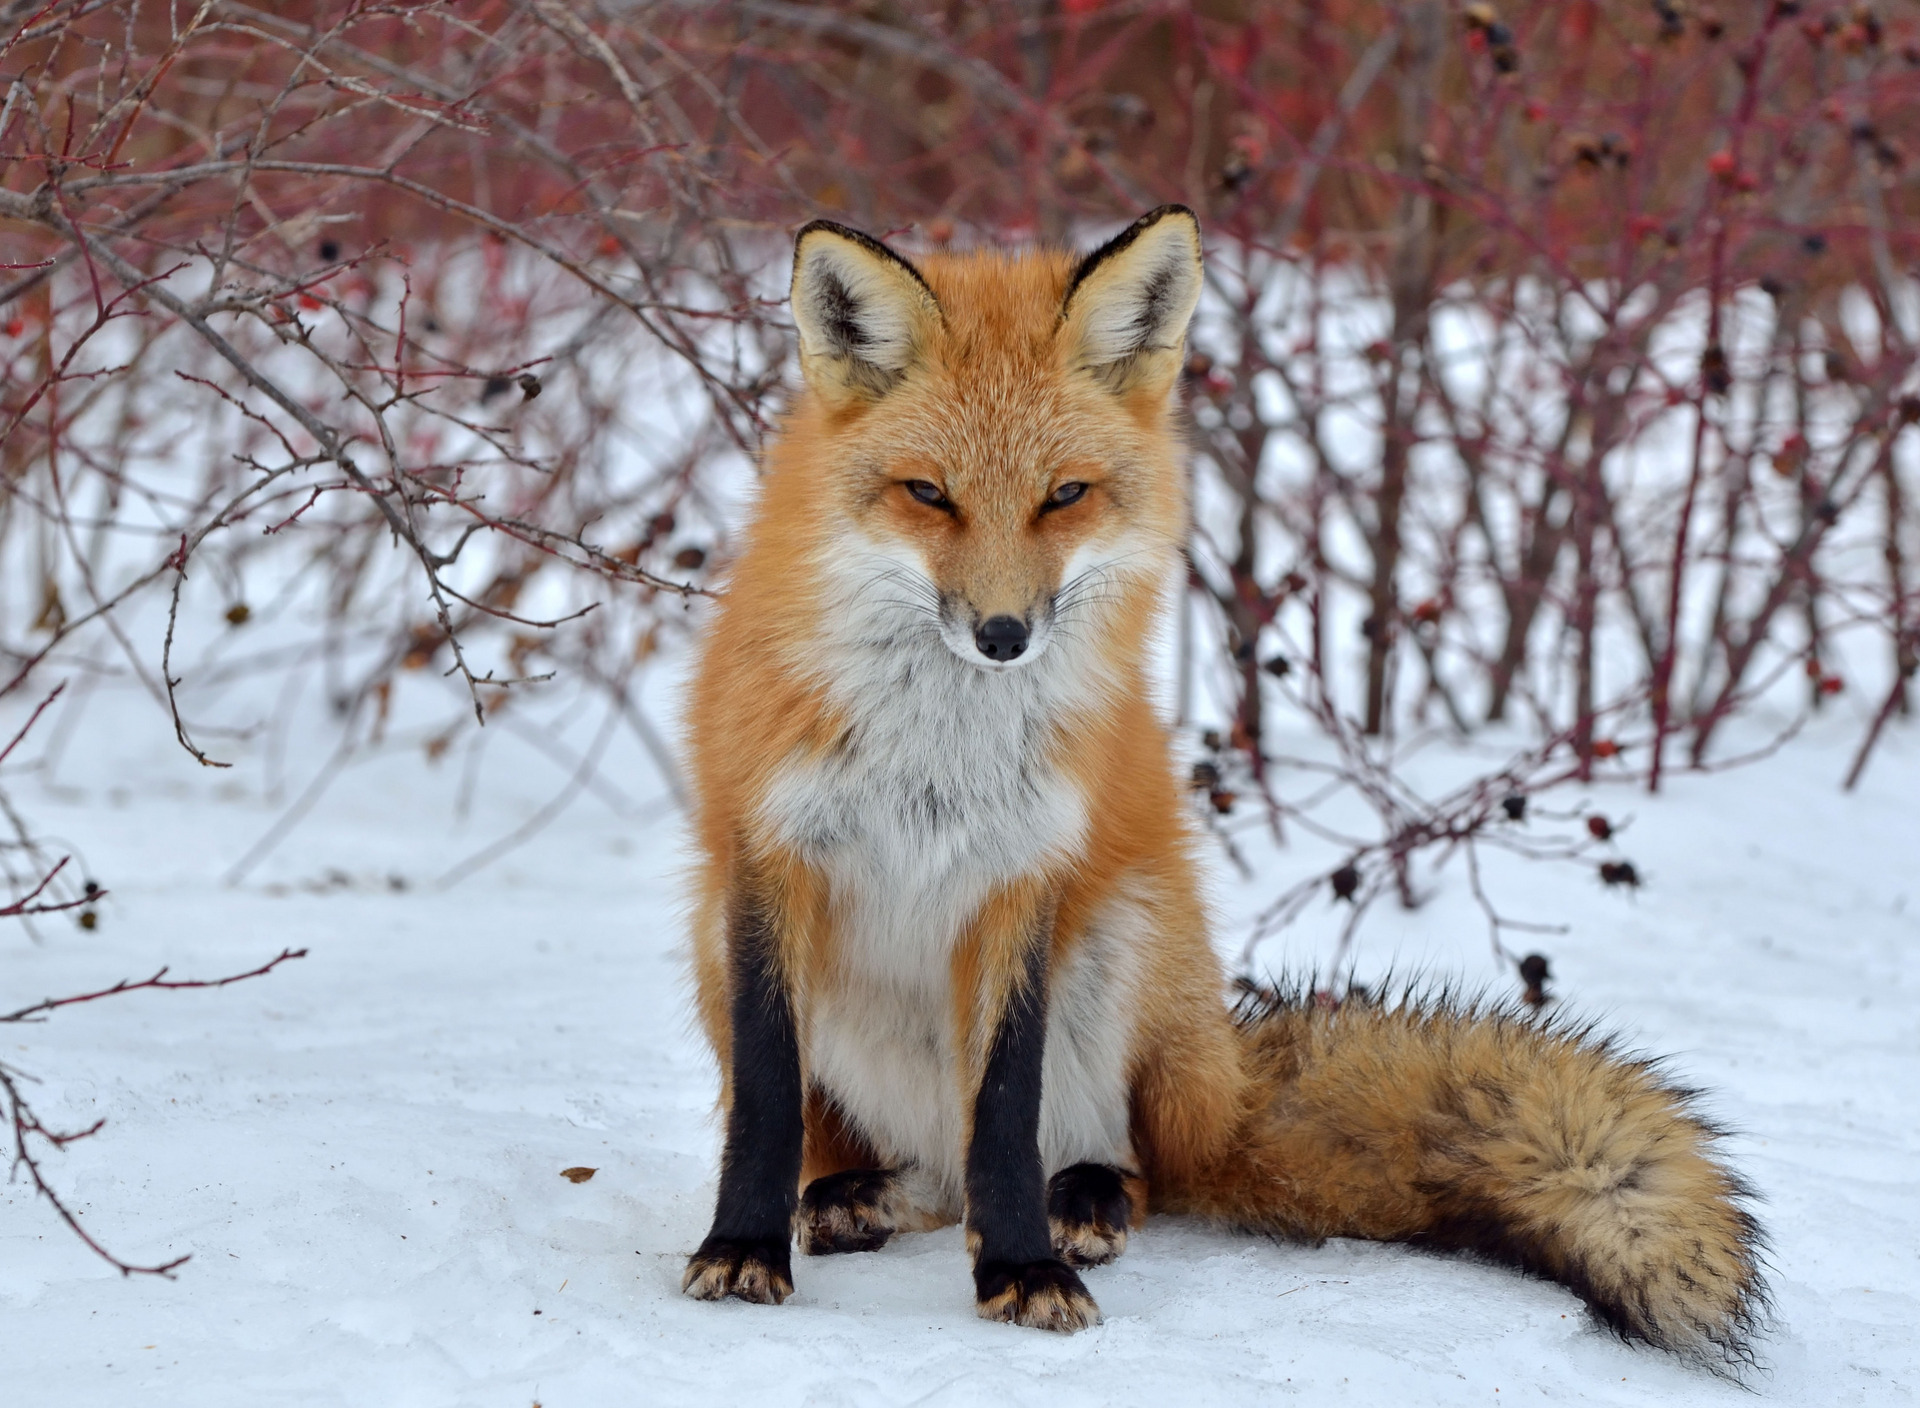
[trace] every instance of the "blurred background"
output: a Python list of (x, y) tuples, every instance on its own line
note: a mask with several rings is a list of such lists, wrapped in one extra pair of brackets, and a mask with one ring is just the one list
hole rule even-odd
[[(825, 213), (915, 250), (1035, 240), (1088, 244), (1153, 204), (1188, 203), (1208, 231), (1209, 279), (1184, 388), (1195, 455), (1191, 565), (1168, 642), (1168, 709), (1191, 740), (1196, 798), (1234, 864), (1252, 873), (1235, 839), (1304, 825), (1343, 852), (1340, 866), (1281, 887), (1247, 949), (1328, 884), (1356, 919), (1379, 894), (1416, 903), (1415, 860), (1489, 845), (1594, 864), (1607, 885), (1637, 886), (1604, 818), (1516, 840), (1532, 795), (1598, 777), (1658, 790), (1665, 775), (1771, 753), (1821, 709), (1846, 701), (1858, 726), (1836, 782), (1857, 783), (1888, 727), (1907, 717), (1919, 643), (1920, 14), (1910, 5), (1554, 0), (1550, 3), (1009, 0), (963, 4), (507, 2), (367, 4), (16, 0), (5, 9), (0, 311), (0, 696), (16, 725), (61, 686), (65, 696), (7, 775), (52, 768), (103, 685), (145, 697), (137, 722), (211, 769), (244, 757), (286, 812), (227, 873), (243, 880), (351, 758), (404, 741), (430, 761), (480, 757), (487, 728), (534, 738), (580, 794), (617, 738), (677, 804), (672, 691), (648, 703), (647, 676), (674, 662), (723, 576), (760, 447), (780, 418), (791, 341), (783, 297), (791, 230)], [(16, 809), (4, 855), (16, 907), (57, 862)], [(1436, 794), (1406, 781), (1405, 758), (1440, 737), (1483, 749)], [(36, 890), (34, 903), (86, 907), (77, 866)], [(317, 765), (289, 763), (288, 740), (326, 736)]]

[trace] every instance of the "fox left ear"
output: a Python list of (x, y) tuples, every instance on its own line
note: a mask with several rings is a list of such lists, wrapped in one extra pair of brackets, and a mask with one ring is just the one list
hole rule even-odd
[(1185, 334), (1201, 292), (1202, 258), (1199, 225), (1193, 212), (1183, 205), (1168, 205), (1149, 212), (1081, 262), (1068, 285), (1061, 311), (1061, 335), (1071, 363), (1122, 395), (1139, 389), (1161, 392), (1170, 389), (1182, 363)]
[(885, 395), (908, 373), (943, 320), (939, 304), (917, 268), (880, 241), (827, 220), (815, 220), (802, 229), (797, 237), (790, 305), (798, 331), (803, 375), (812, 390), (831, 404), (842, 405)]

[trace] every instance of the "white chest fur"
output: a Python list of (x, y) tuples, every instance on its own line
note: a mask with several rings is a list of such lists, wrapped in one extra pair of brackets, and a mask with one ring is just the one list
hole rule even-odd
[[(1024, 669), (989, 674), (956, 657), (917, 609), (896, 599), (854, 604), (829, 629), (817, 665), (849, 724), (836, 749), (789, 764), (766, 794), (762, 812), (771, 829), (824, 873), (828, 881), (839, 971), (830, 990), (809, 996), (803, 1016), (809, 1076), (832, 1095), (889, 1164), (923, 1169), (953, 1213), (960, 1198), (964, 1124), (949, 977), (953, 945), (988, 894), (1080, 849), (1087, 813), (1078, 789), (1048, 764), (1046, 752), (1063, 711), (1084, 705), (1072, 650), (1053, 650)], [(1134, 982), (1139, 927), (1121, 905), (1065, 971), (1050, 977), (1048, 1052), (1043, 1077), (1042, 1143), (1046, 1161), (1125, 1158), (1125, 1028), (1114, 1025)]]
[(788, 768), (771, 787), (763, 807), (775, 833), (827, 873), (835, 901), (842, 950), (848, 960), (877, 979), (919, 987), (941, 969), (963, 925), (995, 886), (1032, 874), (1048, 860), (1076, 850), (1086, 827), (1079, 791), (1055, 772), (1043, 755), (1052, 723), (1043, 694), (1019, 674), (987, 675), (956, 659), (938, 639), (903, 642), (863, 665), (864, 687), (842, 701), (850, 720), (836, 749)]

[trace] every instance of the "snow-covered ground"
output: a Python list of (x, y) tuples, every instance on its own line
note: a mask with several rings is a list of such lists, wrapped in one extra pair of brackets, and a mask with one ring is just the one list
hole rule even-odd
[[(174, 1280), (118, 1279), (17, 1182), (0, 1193), (0, 1394), (9, 1404), (752, 1404), (1747, 1403), (1747, 1391), (1659, 1354), (1625, 1348), (1592, 1327), (1568, 1292), (1496, 1269), (1359, 1242), (1303, 1249), (1161, 1219), (1089, 1281), (1107, 1316), (1101, 1328), (1067, 1339), (977, 1321), (959, 1231), (902, 1237), (878, 1254), (797, 1262), (798, 1294), (781, 1309), (690, 1303), (677, 1293), (683, 1258), (705, 1231), (716, 1172), (715, 1075), (688, 1019), (676, 901), (679, 822), (637, 753), (608, 772), (632, 803), (618, 812), (590, 791), (531, 842), (448, 890), (433, 878), (530, 814), (565, 782), (552, 761), (499, 738), (463, 822), (452, 818), (462, 767), (401, 745), (351, 767), (286, 844), (236, 887), (220, 878), (273, 821), (258, 754), (241, 747), (234, 773), (199, 770), (143, 700), (97, 698), (50, 779), (15, 778), (13, 799), (112, 888), (97, 928), (0, 929), (0, 1009), (153, 970), (212, 977), (306, 945), (308, 958), (226, 991), (134, 995), (61, 1012), (46, 1025), (0, 1028), (6, 1061), (45, 1078), (32, 1093), (49, 1122), (109, 1124), (46, 1166), (99, 1236), (130, 1260), (193, 1254)], [(1726, 1152), (1765, 1194), (1779, 1316), (1751, 1390), (1786, 1404), (1910, 1403), (1920, 1380), (1920, 732), (1896, 731), (1853, 797), (1836, 790), (1858, 719), (1825, 723), (1777, 760), (1720, 776), (1678, 778), (1660, 799), (1596, 788), (1594, 804), (1634, 819), (1624, 845), (1650, 882), (1637, 896), (1602, 890), (1585, 869), (1508, 865), (1489, 875), (1509, 912), (1575, 926), (1545, 946), (1567, 1001), (1664, 1053), (1740, 1134)], [(1376, 913), (1360, 938), (1360, 977), (1393, 966), (1502, 984), (1459, 873), (1448, 871), (1427, 908)], [(1221, 877), (1222, 949), (1238, 947), (1237, 918), (1327, 854), (1274, 852), (1252, 886)], [(1325, 959), (1338, 918), (1321, 906), (1261, 956), (1275, 968)]]

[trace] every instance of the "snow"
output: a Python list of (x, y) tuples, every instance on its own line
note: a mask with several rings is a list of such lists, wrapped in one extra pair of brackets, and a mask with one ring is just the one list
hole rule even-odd
[[(1115, 1266), (1088, 1273), (1106, 1324), (1067, 1339), (977, 1321), (959, 1231), (900, 1237), (878, 1254), (796, 1261), (797, 1295), (780, 1309), (684, 1300), (677, 1280), (710, 1215), (718, 1149), (712, 1066), (693, 1030), (679, 955), (679, 821), (638, 751), (609, 753), (610, 789), (588, 793), (528, 843), (447, 890), (432, 879), (529, 816), (566, 781), (553, 762), (498, 729), (463, 821), (458, 757), (431, 766), (409, 736), (351, 766), (289, 839), (238, 886), (221, 880), (285, 806), (264, 796), (258, 747), (235, 742), (232, 774), (199, 770), (144, 699), (103, 692), (55, 767), (8, 783), (15, 802), (111, 888), (99, 928), (0, 929), (0, 1007), (152, 971), (207, 977), (251, 967), (288, 945), (311, 951), (268, 977), (215, 992), (127, 995), (0, 1031), (0, 1055), (45, 1080), (31, 1092), (48, 1122), (109, 1121), (100, 1135), (46, 1160), (50, 1175), (107, 1245), (133, 1261), (193, 1254), (174, 1280), (118, 1279), (17, 1182), (0, 1190), (0, 1359), (9, 1401), (24, 1404), (579, 1405), (747, 1400), (757, 1404), (1748, 1403), (1748, 1391), (1667, 1356), (1622, 1346), (1591, 1326), (1567, 1291), (1493, 1268), (1364, 1243), (1287, 1246), (1166, 1219), (1150, 1223)], [(1660, 798), (1596, 786), (1589, 799), (1631, 823), (1621, 843), (1650, 880), (1637, 896), (1601, 890), (1587, 868), (1494, 865), (1488, 879), (1511, 912), (1574, 924), (1546, 947), (1566, 1001), (1660, 1053), (1739, 1131), (1725, 1151), (1765, 1194), (1779, 1318), (1750, 1389), (1782, 1404), (1905, 1404), (1920, 1387), (1920, 873), (1920, 733), (1895, 729), (1855, 795), (1836, 790), (1859, 719), (1826, 719), (1776, 760), (1719, 775), (1680, 775)], [(1409, 966), (1476, 984), (1500, 981), (1460, 873), (1444, 871), (1422, 910), (1380, 910), (1360, 933), (1359, 976)], [(1256, 882), (1219, 877), (1223, 952), (1238, 948), (1240, 918), (1327, 857), (1303, 843), (1259, 854)], [(1325, 960), (1339, 917), (1320, 906), (1260, 956), (1276, 969)], [(291, 770), (310, 776), (330, 747), (319, 722)]]

